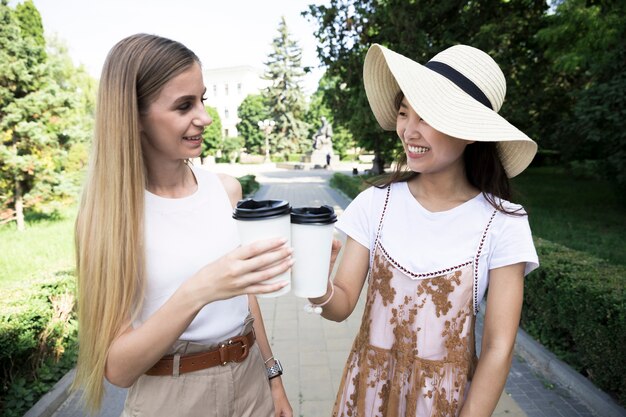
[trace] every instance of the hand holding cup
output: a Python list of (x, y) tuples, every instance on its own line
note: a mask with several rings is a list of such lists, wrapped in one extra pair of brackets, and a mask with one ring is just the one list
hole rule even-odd
[(289, 270), (293, 263), (292, 254), (293, 250), (287, 244), (287, 240), (283, 238), (273, 238), (257, 241), (251, 244), (240, 246), (202, 268), (194, 277), (185, 283), (186, 290), (197, 303), (200, 308), (211, 302), (226, 299), (245, 294), (264, 294), (279, 291), (287, 285), (286, 281), (270, 282), (271, 279)]
[[(265, 239), (278, 237), (284, 239), (287, 246), (290, 246), (291, 239), (290, 220), (290, 212), (291, 208), (288, 202), (281, 200), (262, 200), (258, 201), (251, 199), (246, 199), (238, 202), (233, 212), (233, 217), (237, 222), (241, 243), (243, 245), (247, 245), (260, 240)], [(284, 284), (276, 291), (265, 293), (259, 293), (258, 297), (275, 297), (289, 292), (291, 287), (291, 271), (288, 269), (279, 274), (268, 278), (265, 284), (271, 284), (279, 282)], [(269, 264), (264, 267), (273, 268), (273, 264)]]

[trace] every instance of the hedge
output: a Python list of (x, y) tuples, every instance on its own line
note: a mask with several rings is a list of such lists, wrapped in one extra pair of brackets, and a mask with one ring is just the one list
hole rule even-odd
[(0, 300), (0, 416), (5, 417), (20, 417), (69, 370), (74, 367), (77, 351), (77, 326), (75, 312), (75, 277), (69, 272), (61, 272), (28, 284), (23, 288), (5, 289)]
[(332, 187), (340, 190), (347, 196), (352, 199), (353, 199), (362, 191), (370, 186), (366, 181), (366, 177), (361, 175), (353, 176), (352, 177), (339, 173), (334, 173), (330, 179), (329, 183)]
[(626, 345), (626, 267), (612, 264), (584, 253), (541, 239), (536, 239), (536, 247), (539, 255), (541, 266), (527, 277), (525, 284), (525, 294), (521, 325), (531, 335), (556, 355), (589, 379), (602, 390), (614, 396), (620, 404), (626, 405), (626, 355), (623, 350)]
[(256, 180), (255, 175), (250, 174), (243, 176), (237, 178), (240, 183), (242, 187), (242, 193), (244, 197), (248, 196), (254, 193), (260, 188), (260, 184)]

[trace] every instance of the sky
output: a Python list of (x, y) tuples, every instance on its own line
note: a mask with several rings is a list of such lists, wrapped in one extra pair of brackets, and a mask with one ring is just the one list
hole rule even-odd
[[(274, 37), (278, 36), (278, 27), (281, 16), (285, 16), (288, 29), (303, 51), (302, 65), (314, 68), (304, 81), (303, 85), (306, 94), (313, 94), (323, 73), (316, 55), (315, 23), (299, 15), (310, 4), (327, 4), (324, 0), (96, 0), (32, 0), (41, 14), (46, 37), (54, 35), (64, 41), (76, 65), (83, 64), (92, 76), (99, 78), (102, 65), (110, 48), (117, 42), (128, 35), (141, 32), (154, 34), (180, 41), (196, 53), (206, 69), (243, 65), (249, 65), (263, 70)], [(22, 1), (12, 0), (9, 5), (14, 6)]]

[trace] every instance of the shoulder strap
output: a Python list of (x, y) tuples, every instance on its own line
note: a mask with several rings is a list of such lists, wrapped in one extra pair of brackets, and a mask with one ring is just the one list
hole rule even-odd
[(389, 186), (388, 184), (383, 208), (378, 225), (377, 231), (373, 247), (374, 251), (377, 245), (380, 237), (380, 235), (384, 219), (390, 196), (391, 187), (391, 183)]
[(475, 256), (474, 261), (473, 270), (474, 268), (473, 296), (473, 300), (474, 314), (477, 314), (479, 310), (478, 299), (479, 270), (478, 269), (479, 265), (479, 261), (488, 232), (493, 221), (498, 211), (497, 209), (494, 209), (485, 227), (481, 236)]

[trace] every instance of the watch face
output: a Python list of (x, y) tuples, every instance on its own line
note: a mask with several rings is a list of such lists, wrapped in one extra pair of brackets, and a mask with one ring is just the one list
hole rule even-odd
[(275, 364), (267, 369), (267, 374), (269, 379), (282, 375), (283, 371), (282, 365), (281, 365), (279, 361), (275, 359)]

